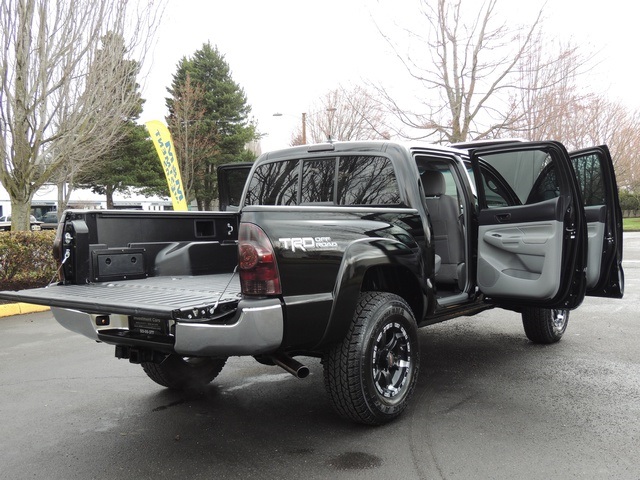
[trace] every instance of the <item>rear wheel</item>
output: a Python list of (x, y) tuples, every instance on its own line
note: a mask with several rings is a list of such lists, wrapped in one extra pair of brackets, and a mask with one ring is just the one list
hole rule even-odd
[(141, 364), (144, 371), (153, 381), (167, 388), (180, 390), (184, 389), (201, 387), (209, 383), (218, 376), (226, 362), (227, 358), (187, 357), (182, 357), (175, 354), (171, 354), (165, 358), (164, 362), (158, 363), (145, 362)]
[(550, 344), (559, 341), (565, 332), (568, 322), (569, 314), (569, 310), (563, 309), (527, 308), (522, 313), (522, 320), (526, 336), (534, 343), (545, 344)]
[(416, 321), (410, 308), (401, 297), (390, 293), (369, 292), (361, 294), (351, 326), (344, 340), (329, 351), (323, 359), (325, 387), (333, 406), (340, 415), (360, 423), (375, 425), (388, 422), (399, 416), (406, 407), (415, 387), (419, 370), (419, 347)]

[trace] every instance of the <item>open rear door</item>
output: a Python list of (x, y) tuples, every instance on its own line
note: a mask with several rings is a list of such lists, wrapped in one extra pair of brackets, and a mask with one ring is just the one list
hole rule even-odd
[(622, 298), (624, 290), (624, 275), (622, 267), (622, 216), (612, 159), (607, 146), (599, 146), (570, 153), (573, 166), (581, 193), (586, 217), (588, 237), (587, 278), (587, 295), (594, 296)]
[(478, 287), (488, 300), (507, 308), (518, 309), (525, 306), (575, 308), (583, 301), (586, 287), (585, 265), (586, 261), (586, 224), (579, 190), (568, 153), (559, 142), (537, 142), (533, 143), (515, 143), (476, 149), (470, 152), (478, 195), (477, 265), (476, 278)]
[(238, 211), (240, 206), (240, 201), (247, 178), (254, 163), (246, 162), (235, 163), (220, 165), (217, 170), (219, 198), (219, 209), (222, 211)]

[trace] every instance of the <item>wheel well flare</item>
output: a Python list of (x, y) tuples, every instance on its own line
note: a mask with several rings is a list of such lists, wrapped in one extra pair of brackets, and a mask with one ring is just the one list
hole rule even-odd
[(361, 292), (370, 291), (383, 291), (396, 294), (404, 299), (410, 306), (416, 319), (422, 318), (424, 305), (423, 298), (419, 284), (413, 273), (406, 268), (401, 266), (387, 265), (378, 265), (370, 268), (366, 271), (361, 288)]

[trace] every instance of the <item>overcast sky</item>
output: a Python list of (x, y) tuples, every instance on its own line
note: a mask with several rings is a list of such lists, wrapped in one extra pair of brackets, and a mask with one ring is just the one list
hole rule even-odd
[[(300, 123), (301, 115), (326, 92), (340, 85), (349, 86), (367, 80), (393, 82), (396, 87), (406, 82), (408, 90), (412, 86), (395, 57), (377, 29), (376, 22), (386, 31), (392, 32), (393, 22), (406, 18), (408, 26), (418, 18), (411, 7), (415, 0), (261, 0), (168, 0), (154, 53), (149, 56), (148, 77), (143, 82), (143, 93), (146, 103), (141, 120), (164, 119), (166, 91), (180, 58), (191, 55), (207, 41), (218, 48), (230, 66), (233, 79), (245, 90), (260, 131), (265, 135), (262, 141), (262, 151), (288, 146), (293, 128)], [(572, 41), (597, 54), (598, 64), (585, 80), (596, 91), (605, 91), (613, 97), (621, 99), (631, 108), (640, 108), (638, 53), (638, 23), (640, 4), (626, 0), (609, 0), (605, 2), (590, 0), (549, 0), (544, 10), (546, 18), (544, 30), (552, 36)], [(540, 0), (525, 2), (500, 0), (497, 14), (516, 24), (531, 22), (544, 3)], [(470, 8), (478, 9), (481, 0), (462, 0)], [(274, 118), (276, 111), (284, 116)]]

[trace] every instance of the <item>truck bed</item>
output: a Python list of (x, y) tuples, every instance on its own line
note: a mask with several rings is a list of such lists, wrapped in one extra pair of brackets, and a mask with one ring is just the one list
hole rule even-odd
[(192, 276), (172, 276), (150, 277), (141, 279), (91, 283), (83, 285), (51, 285), (47, 287), (16, 292), (6, 291), (0, 292), (1, 297), (8, 300), (73, 309), (96, 314), (120, 314), (171, 319), (186, 317), (185, 312), (196, 310), (210, 309), (216, 304), (221, 305), (239, 301), (240, 285), (238, 274), (232, 273), (216, 274)]

